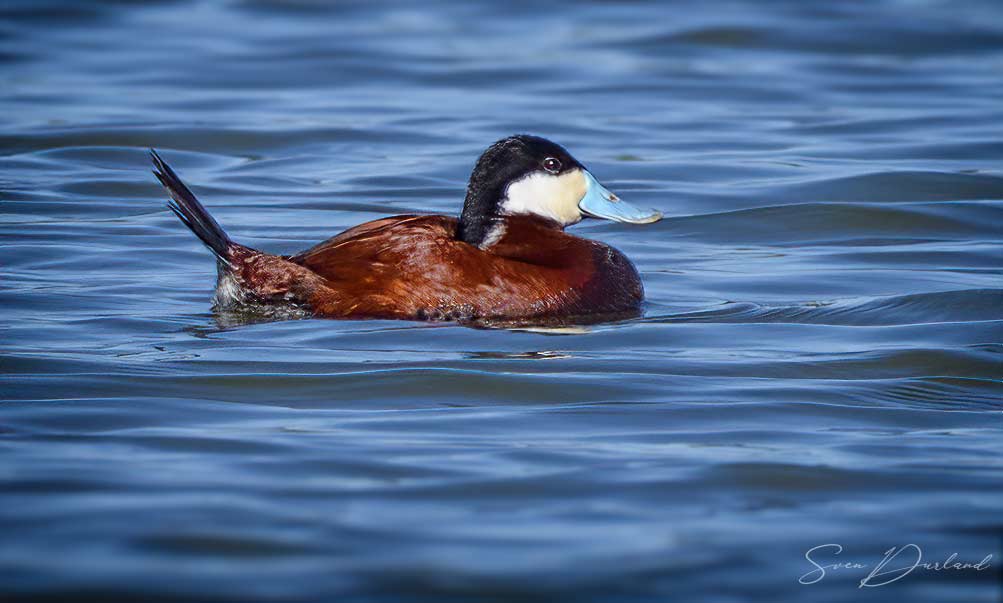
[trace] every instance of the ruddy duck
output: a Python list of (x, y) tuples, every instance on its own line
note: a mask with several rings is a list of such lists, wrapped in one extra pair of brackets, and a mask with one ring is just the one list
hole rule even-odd
[(659, 212), (634, 208), (606, 189), (562, 147), (539, 136), (517, 135), (496, 142), (482, 154), (471, 175), (460, 219), (438, 215), (399, 215), (364, 223), (291, 257), (272, 255), (233, 242), (172, 169), (152, 150), (154, 173), (170, 194), (169, 208), (217, 256), (218, 278), (214, 307), (221, 310), (248, 307), (294, 307), (318, 317), (364, 319), (523, 321), (637, 313), (644, 295), (639, 273), (623, 253), (605, 244), (567, 234), (563, 229), (589, 216), (642, 225), (661, 219)]

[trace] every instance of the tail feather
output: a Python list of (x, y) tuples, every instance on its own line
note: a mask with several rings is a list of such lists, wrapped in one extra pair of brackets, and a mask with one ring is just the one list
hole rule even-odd
[(156, 168), (153, 173), (167, 190), (171, 198), (167, 205), (173, 212), (206, 246), (223, 263), (229, 265), (228, 251), (231, 241), (222, 228), (171, 168), (163, 160), (155, 150), (150, 149), (151, 158)]

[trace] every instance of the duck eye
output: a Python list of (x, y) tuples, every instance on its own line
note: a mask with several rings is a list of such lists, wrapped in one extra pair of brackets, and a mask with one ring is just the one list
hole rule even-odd
[(545, 170), (553, 174), (555, 174), (559, 172), (562, 166), (561, 162), (557, 158), (549, 157), (544, 160), (542, 164)]

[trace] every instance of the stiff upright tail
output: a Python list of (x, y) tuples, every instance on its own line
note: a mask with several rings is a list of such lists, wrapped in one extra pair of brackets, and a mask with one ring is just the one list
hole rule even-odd
[(171, 168), (165, 163), (155, 150), (150, 149), (151, 157), (156, 168), (153, 173), (167, 190), (171, 198), (167, 205), (189, 229), (210, 249), (217, 258), (225, 264), (229, 265), (228, 248), (232, 242), (222, 228)]

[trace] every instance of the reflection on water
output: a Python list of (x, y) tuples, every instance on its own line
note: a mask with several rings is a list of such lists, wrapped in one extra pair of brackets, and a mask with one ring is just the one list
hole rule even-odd
[[(137, 3), (12, 1), (0, 8), (0, 214), (0, 392), (0, 592), (15, 600), (532, 600), (991, 601), (999, 598), (1003, 467), (1000, 463), (1003, 186), (1003, 11), (998, 2), (750, 3), (481, 4), (329, 3), (226, 0)], [(367, 219), (408, 212), (458, 213), (472, 163), (487, 144), (515, 131), (542, 134), (565, 145), (618, 194), (667, 217), (645, 228), (586, 221), (573, 232), (613, 244), (633, 259), (646, 281), (644, 315), (575, 326), (341, 321), (210, 313), (214, 268), (211, 257), (166, 209), (164, 194), (149, 172), (146, 148), (161, 148), (236, 241), (276, 253), (293, 253)], [(927, 560), (995, 558), (987, 571), (919, 572), (881, 588), (859, 589), (860, 573), (834, 572), (805, 587), (806, 551), (825, 542), (844, 546), (837, 560), (874, 565), (890, 547), (916, 543)]]

